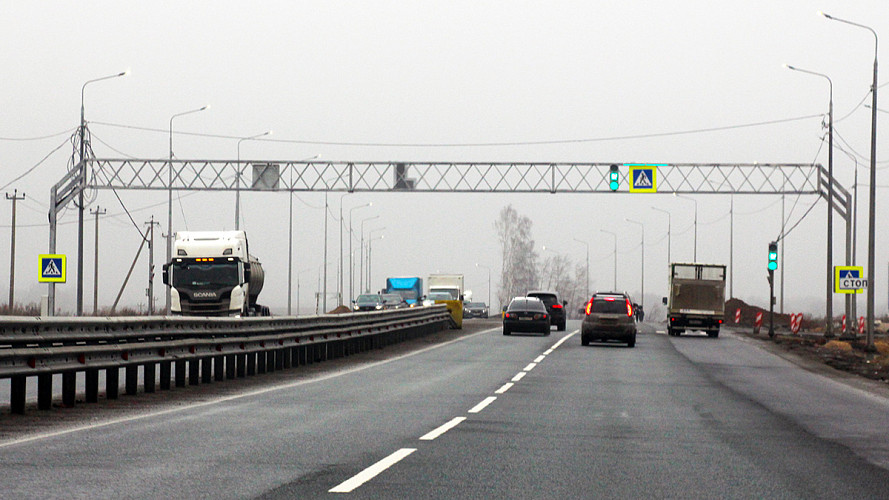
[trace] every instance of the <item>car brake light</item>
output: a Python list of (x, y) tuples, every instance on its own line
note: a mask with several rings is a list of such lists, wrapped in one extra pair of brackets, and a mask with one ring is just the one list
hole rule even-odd
[(632, 317), (633, 314), (633, 310), (631, 302), (630, 302), (628, 298), (626, 301), (627, 307), (627, 315), (628, 317)]
[(590, 300), (587, 304), (585, 310), (586, 315), (589, 316), (591, 312), (592, 300)]
[(505, 318), (509, 318), (511, 317), (510, 314), (511, 313), (506, 312), (504, 316)]
[(555, 304), (551, 306), (553, 307), (551, 308), (556, 309), (561, 309), (564, 307), (560, 304)]
[(604, 300), (609, 301), (613, 301), (615, 300), (614, 297), (605, 297)]

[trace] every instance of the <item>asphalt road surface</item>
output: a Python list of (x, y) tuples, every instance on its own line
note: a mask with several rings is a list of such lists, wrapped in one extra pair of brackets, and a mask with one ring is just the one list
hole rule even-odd
[(830, 498), (886, 498), (889, 494), (889, 398), (802, 368), (758, 347), (754, 342), (724, 332), (718, 340), (695, 336), (671, 338), (645, 323), (633, 350), (617, 344), (581, 347), (576, 322), (569, 322), (568, 331), (545, 336), (516, 334), (505, 338), (498, 327), (386, 358), (356, 363), (336, 363), (297, 378), (268, 378), (268, 384), (136, 412), (115, 419), (76, 423), (39, 434), (7, 435), (0, 442), (0, 497), (61, 498), (296, 498)]

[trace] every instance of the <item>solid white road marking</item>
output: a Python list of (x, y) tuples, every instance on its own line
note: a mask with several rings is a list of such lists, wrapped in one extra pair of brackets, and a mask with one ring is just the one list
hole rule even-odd
[(524, 372), (520, 372), (511, 379), (512, 382), (517, 382), (521, 380), (527, 373), (523, 371)]
[(538, 363), (542, 362), (545, 358), (545, 355), (541, 355), (536, 358), (535, 357), (534, 363)]
[(468, 413), (478, 413), (498, 398), (491, 396), (482, 401), (472, 408), (473, 409), (468, 410)]
[(532, 363), (534, 362), (530, 363), (523, 369), (523, 371), (528, 372), (532, 370), (536, 367), (536, 363)]
[(509, 382), (505, 384), (494, 393), (496, 394), (502, 394), (509, 390), (514, 384), (511, 382)]
[(457, 417), (435, 429), (424, 435), (419, 438), (421, 440), (430, 441), (435, 439), (443, 434), (449, 430), (455, 427), (466, 419), (466, 417)]
[(329, 490), (330, 493), (347, 493), (351, 492), (363, 484), (372, 479), (390, 467), (416, 451), (416, 449), (408, 448), (399, 450), (369, 467), (346, 481)]

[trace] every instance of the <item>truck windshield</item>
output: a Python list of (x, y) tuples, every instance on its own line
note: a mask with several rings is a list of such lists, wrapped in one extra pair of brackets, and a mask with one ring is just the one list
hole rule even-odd
[(230, 286), (234, 287), (240, 284), (239, 276), (238, 263), (229, 261), (207, 263), (190, 262), (185, 261), (176, 263), (172, 270), (172, 286), (176, 287), (199, 288), (212, 288)]

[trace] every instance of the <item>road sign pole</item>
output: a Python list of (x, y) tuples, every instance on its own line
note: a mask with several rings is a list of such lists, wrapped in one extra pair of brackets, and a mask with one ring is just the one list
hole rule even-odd
[(774, 282), (774, 270), (769, 270), (769, 277), (768, 277), (770, 288), (770, 299), (769, 330), (768, 334), (770, 338), (773, 338), (775, 334), (774, 329), (774, 307), (775, 303)]

